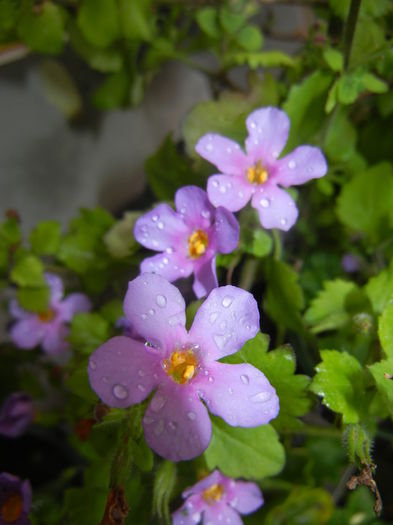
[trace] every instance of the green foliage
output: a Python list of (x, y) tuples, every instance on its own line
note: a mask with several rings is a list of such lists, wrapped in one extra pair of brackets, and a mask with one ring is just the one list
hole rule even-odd
[(77, 20), (79, 27), (85, 37), (91, 44), (101, 48), (105, 48), (115, 41), (120, 36), (120, 24), (118, 8), (115, 0), (83, 0), (79, 8)]
[(390, 358), (373, 364), (368, 367), (373, 377), (378, 390), (380, 393), (384, 402), (384, 403), (390, 414), (392, 418), (393, 416), (393, 357), (388, 357)]
[(33, 252), (39, 255), (55, 255), (59, 247), (61, 239), (61, 225), (56, 221), (45, 221), (40, 223), (37, 227), (33, 229), (30, 235), (30, 243)]
[(393, 261), (389, 267), (383, 270), (369, 280), (365, 286), (365, 291), (369, 298), (373, 307), (374, 313), (381, 313), (393, 297)]
[(124, 36), (129, 39), (140, 39), (146, 41), (152, 40), (154, 33), (154, 18), (152, 10), (152, 0), (136, 0), (131, 3), (127, 0), (120, 0), (119, 5), (121, 30)]
[(79, 313), (74, 315), (71, 324), (69, 339), (75, 349), (82, 353), (89, 354), (107, 340), (110, 336), (109, 327), (109, 323), (102, 316), (97, 313)]
[(393, 358), (393, 303), (389, 303), (384, 309), (379, 319), (378, 329), (378, 333), (380, 341), (386, 357), (389, 358)]
[(177, 472), (176, 466), (173, 462), (167, 461), (163, 461), (155, 473), (153, 492), (153, 513), (158, 516), (159, 519), (164, 519), (166, 524), (170, 524), (170, 518), (169, 503), (176, 484)]

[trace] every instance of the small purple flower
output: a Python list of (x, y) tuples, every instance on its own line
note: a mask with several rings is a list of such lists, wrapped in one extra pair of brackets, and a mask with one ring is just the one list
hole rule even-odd
[(31, 523), (28, 516), (30, 510), (32, 497), (30, 484), (28, 480), (23, 481), (15, 476), (4, 472), (0, 474), (0, 525), (30, 525)]
[(151, 448), (163, 457), (175, 461), (190, 459), (199, 455), (206, 449), (210, 441), (212, 429), (206, 406), (211, 413), (221, 417), (231, 426), (253, 427), (267, 423), (278, 415), (279, 401), (275, 391), (263, 373), (249, 364), (223, 364), (217, 360), (238, 351), (246, 341), (254, 337), (259, 329), (259, 313), (256, 301), (250, 293), (230, 285), (214, 289), (196, 313), (193, 324), (188, 333), (185, 327), (185, 302), (178, 289), (161, 276), (154, 274), (143, 274), (130, 282), (124, 302), (124, 311), (127, 318), (147, 344), (122, 336), (112, 338), (97, 349), (90, 357), (88, 371), (91, 386), (103, 402), (113, 407), (123, 408), (142, 402), (155, 390), (144, 416), (143, 425), (146, 440)]
[(264, 228), (277, 228), (288, 231), (296, 221), (298, 213), (295, 203), (288, 193), (279, 188), (302, 184), (313, 178), (318, 178), (326, 175), (327, 167), (325, 159), (319, 148), (306, 145), (298, 147), (283, 158), (278, 158), (287, 142), (290, 124), (286, 113), (274, 107), (267, 107), (251, 112), (246, 121), (248, 136), (245, 142), (246, 155), (238, 144), (229, 139), (217, 134), (207, 134), (200, 138), (196, 146), (196, 151), (204, 158), (216, 166), (222, 174), (214, 175), (208, 179), (207, 192), (210, 200), (214, 206), (223, 206), (232, 211), (237, 211), (244, 207), (251, 198), (253, 207), (258, 211), (261, 223)]
[(12, 300), (10, 304), (10, 312), (17, 320), (11, 329), (11, 339), (17, 347), (24, 349), (32, 349), (40, 343), (45, 351), (51, 354), (58, 354), (64, 352), (69, 348), (69, 344), (66, 340), (69, 330), (66, 324), (71, 321), (75, 313), (80, 312), (86, 312), (90, 310), (91, 304), (88, 298), (84, 294), (78, 293), (69, 294), (63, 301), (63, 284), (61, 280), (58, 276), (47, 273), (45, 277), (50, 290), (50, 297), (49, 306), (47, 310), (38, 314), (26, 311), (21, 308), (16, 300)]
[(243, 522), (238, 514), (250, 514), (262, 506), (264, 502), (262, 494), (257, 484), (252, 482), (238, 481), (227, 477), (217, 470), (216, 470), (208, 476), (197, 483), (192, 487), (183, 492), (183, 496), (186, 500), (182, 506), (172, 514), (173, 521), (173, 525), (194, 525), (202, 520), (204, 525), (218, 525), (222, 524), (241, 525)]
[(341, 265), (344, 271), (348, 273), (354, 273), (360, 270), (360, 261), (358, 257), (357, 256), (350, 253), (345, 253), (347, 254), (344, 254), (341, 260)]
[(15, 392), (8, 397), (3, 403), (0, 409), (0, 434), (1, 434), (7, 437), (18, 437), (23, 434), (32, 421), (34, 416), (33, 400), (32, 400), (31, 396), (24, 392)]
[(193, 290), (198, 298), (205, 296), (214, 288), (218, 286), (215, 259), (216, 253), (231, 253), (236, 247), (239, 240), (239, 225), (233, 214), (225, 208), (220, 207), (216, 209), (210, 204), (206, 192), (195, 186), (186, 186), (177, 191), (175, 197), (176, 213), (168, 204), (161, 204), (138, 219), (135, 225), (134, 234), (137, 241), (145, 247), (162, 253), (144, 260), (141, 264), (141, 274), (146, 272), (160, 274), (171, 282), (180, 278), (184, 278), (194, 273), (194, 279)]

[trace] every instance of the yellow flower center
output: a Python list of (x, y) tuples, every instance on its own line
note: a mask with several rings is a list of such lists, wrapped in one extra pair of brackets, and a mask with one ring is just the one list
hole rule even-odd
[(210, 487), (203, 491), (202, 496), (205, 501), (210, 505), (212, 505), (217, 502), (222, 498), (224, 491), (223, 486), (219, 484), (214, 484), (210, 486)]
[(247, 169), (246, 174), (247, 178), (250, 183), (259, 185), (265, 183), (267, 180), (269, 175), (267, 170), (266, 169), (262, 164), (260, 160), (258, 160), (255, 164)]
[(40, 321), (44, 323), (52, 321), (56, 314), (56, 313), (53, 309), (49, 308), (49, 309), (45, 311), (38, 314), (38, 317)]
[(198, 360), (192, 349), (180, 349), (182, 350), (175, 349), (168, 358), (163, 361), (163, 367), (166, 373), (178, 384), (185, 384), (191, 381), (197, 373)]
[(23, 509), (23, 499), (20, 493), (11, 493), (3, 503), (1, 507), (1, 512), (0, 516), (5, 522), (10, 523), (17, 521), (20, 517), (22, 513)]
[(189, 257), (196, 259), (203, 255), (206, 251), (209, 242), (207, 233), (205, 231), (198, 229), (192, 233), (188, 240), (189, 252)]

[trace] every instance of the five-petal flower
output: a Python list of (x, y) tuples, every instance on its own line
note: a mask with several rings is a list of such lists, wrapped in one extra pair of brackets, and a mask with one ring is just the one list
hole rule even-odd
[(251, 198), (252, 205), (258, 212), (262, 226), (266, 228), (277, 228), (288, 231), (296, 221), (298, 214), (296, 204), (287, 192), (280, 188), (303, 184), (311, 179), (324, 176), (328, 170), (324, 156), (319, 148), (306, 145), (300, 146), (282, 158), (279, 157), (287, 141), (290, 123), (286, 113), (274, 107), (267, 107), (251, 112), (246, 121), (248, 136), (245, 142), (246, 153), (233, 141), (220, 135), (210, 133), (201, 137), (196, 146), (196, 151), (220, 170), (221, 174), (211, 176), (208, 181), (207, 192), (210, 200), (214, 206), (223, 206), (232, 211), (237, 211), (244, 207)]
[(130, 282), (124, 302), (124, 312), (131, 324), (147, 344), (122, 336), (114, 337), (97, 349), (90, 357), (88, 371), (91, 387), (105, 403), (113, 407), (126, 407), (143, 401), (155, 390), (143, 419), (144, 432), (148, 445), (160, 455), (173, 461), (186, 460), (200, 455), (209, 445), (212, 429), (206, 406), (212, 414), (220, 416), (231, 426), (252, 427), (267, 423), (278, 415), (279, 403), (275, 390), (261, 371), (246, 363), (233, 365), (221, 363), (217, 360), (240, 349), (246, 341), (255, 336), (259, 329), (259, 314), (256, 302), (252, 295), (246, 291), (232, 286), (227, 286), (214, 289), (198, 310), (189, 333), (185, 327), (185, 302), (178, 289), (161, 276), (154, 274), (143, 274)]
[(206, 192), (195, 186), (186, 186), (181, 188), (176, 192), (175, 199), (176, 213), (168, 204), (160, 204), (151, 211), (145, 214), (136, 221), (134, 232), (136, 240), (146, 248), (162, 252), (158, 255), (145, 259), (141, 264), (141, 274), (146, 272), (160, 274), (171, 282), (186, 277), (194, 273), (194, 282), (193, 289), (198, 298), (205, 296), (214, 288), (218, 286), (215, 259), (216, 253), (230, 253), (236, 248), (239, 238), (239, 225), (233, 214), (224, 207), (214, 208), (209, 201)]

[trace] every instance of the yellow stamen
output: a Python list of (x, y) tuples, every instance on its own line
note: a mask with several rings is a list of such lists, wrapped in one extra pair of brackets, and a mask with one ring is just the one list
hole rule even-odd
[(20, 493), (11, 493), (3, 503), (1, 507), (1, 511), (0, 515), (3, 520), (8, 523), (12, 523), (18, 520), (22, 514), (23, 508), (23, 499)]
[(186, 349), (182, 350), (176, 350), (172, 352), (168, 359), (163, 360), (163, 367), (166, 372), (176, 383), (183, 384), (188, 383), (197, 373), (198, 360), (194, 353), (191, 349)]
[(255, 164), (247, 169), (246, 174), (248, 181), (254, 184), (260, 185), (267, 181), (269, 175), (267, 170), (263, 166), (260, 160), (258, 160)]
[(198, 229), (192, 233), (188, 240), (189, 250), (189, 257), (196, 259), (203, 255), (206, 251), (208, 244), (208, 236), (205, 231)]
[(210, 505), (212, 505), (217, 502), (221, 499), (224, 492), (222, 485), (218, 484), (213, 484), (202, 493), (202, 496), (205, 501)]
[(38, 317), (40, 321), (45, 323), (48, 322), (52, 321), (56, 314), (56, 313), (53, 309), (49, 308), (49, 309), (45, 311), (38, 314)]

